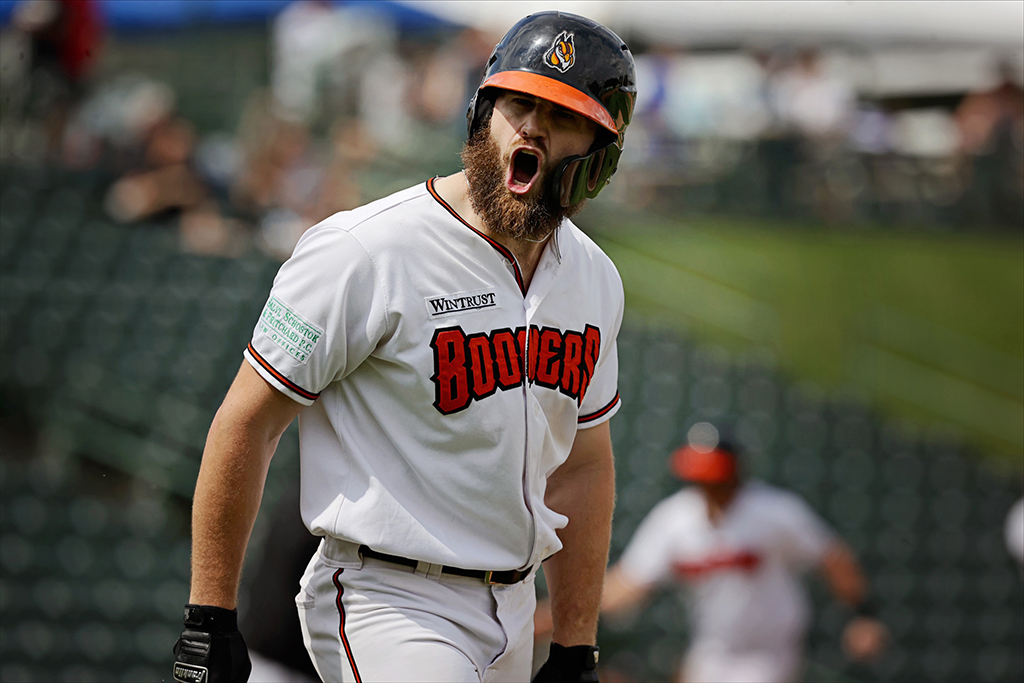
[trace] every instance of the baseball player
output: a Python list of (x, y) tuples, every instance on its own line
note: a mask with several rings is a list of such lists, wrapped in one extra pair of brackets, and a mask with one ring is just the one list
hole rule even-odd
[(296, 600), (306, 648), (324, 681), (529, 681), (533, 654), (534, 577), (542, 560), (553, 600), (554, 642), (536, 681), (596, 681), (596, 624), (609, 543), (614, 479), (608, 419), (618, 410), (616, 339), (624, 306), (621, 282), (609, 258), (568, 219), (607, 183), (616, 167), (636, 96), (633, 57), (619, 38), (604, 26), (575, 15), (547, 11), (521, 19), (495, 47), (468, 113), (469, 140), (463, 151), (464, 172), (433, 179), (355, 210), (334, 215), (306, 232), (276, 278), (238, 374), (211, 426), (193, 500), (191, 593), (173, 672), (176, 681), (244, 681), (250, 664), (235, 624), (236, 596), (244, 553), (276, 442), (291, 420), (299, 416), (302, 518), (312, 533), (324, 537), (301, 581)]
[(789, 682), (801, 679), (802, 645), (808, 622), (808, 600), (797, 576), (809, 569), (821, 569), (835, 597), (859, 611), (844, 633), (844, 649), (854, 659), (866, 659), (879, 653), (886, 635), (885, 627), (871, 616), (865, 580), (851, 551), (798, 495), (754, 481), (744, 482), (739, 476), (735, 449), (719, 440), (716, 428), (708, 423), (697, 423), (688, 434), (690, 443), (672, 454), (671, 469), (682, 480), (694, 483), (659, 503), (641, 523), (617, 564), (609, 571), (601, 611), (614, 614), (638, 603), (658, 585), (675, 581), (686, 586), (692, 624), (691, 643), (678, 677), (685, 682)]
[(1006, 546), (1011, 555), (1017, 562), (1023, 577), (1024, 575), (1024, 497), (1015, 503), (1008, 513), (1004, 525), (1004, 531)]

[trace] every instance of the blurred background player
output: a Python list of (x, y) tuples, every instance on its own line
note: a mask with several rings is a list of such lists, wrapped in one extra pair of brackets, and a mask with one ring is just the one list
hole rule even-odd
[(1023, 577), (1024, 575), (1024, 498), (1022, 498), (1012, 507), (1007, 516), (1005, 523), (1005, 538), (1007, 547), (1010, 553), (1017, 562)]
[(313, 683), (320, 680), (303, 642), (301, 627), (295, 607), (295, 586), (299, 583), (309, 559), (318, 549), (320, 538), (309, 533), (302, 521), (300, 510), (300, 488), (297, 479), (287, 487), (274, 507), (263, 549), (252, 564), (251, 577), (245, 591), (244, 608), (239, 608), (239, 629), (244, 635), (252, 666), (248, 683)]
[[(686, 585), (691, 625), (691, 642), (677, 677), (683, 682), (780, 682), (800, 680), (803, 666), (803, 644), (809, 621), (809, 601), (799, 577), (809, 570), (820, 569), (834, 597), (858, 612), (843, 632), (843, 650), (853, 660), (866, 660), (880, 654), (886, 639), (886, 627), (873, 617), (868, 600), (868, 586), (853, 552), (798, 495), (757, 481), (745, 481), (740, 475), (735, 448), (720, 438), (713, 424), (702, 422), (689, 429), (688, 444), (674, 451), (670, 463), (673, 474), (691, 484), (658, 504), (643, 521), (606, 580), (601, 613), (615, 615), (636, 606), (660, 584), (673, 581)], [(543, 607), (538, 614), (538, 632), (547, 629)]]

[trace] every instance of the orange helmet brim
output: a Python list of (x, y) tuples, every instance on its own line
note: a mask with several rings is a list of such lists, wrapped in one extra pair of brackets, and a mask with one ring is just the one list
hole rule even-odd
[(519, 71), (506, 71), (494, 74), (484, 81), (480, 87), (495, 87), (528, 94), (547, 100), (588, 118), (616, 135), (620, 134), (606, 108), (576, 88), (549, 77), (529, 72)]
[(734, 480), (737, 472), (735, 457), (728, 452), (718, 449), (698, 450), (688, 445), (675, 450), (670, 461), (670, 466), (674, 474), (682, 480), (700, 483), (727, 483)]

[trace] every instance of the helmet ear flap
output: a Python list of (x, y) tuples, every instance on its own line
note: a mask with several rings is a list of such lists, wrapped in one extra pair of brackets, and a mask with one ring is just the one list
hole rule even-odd
[(615, 144), (610, 144), (592, 152), (585, 157), (571, 156), (562, 161), (553, 175), (552, 182), (561, 207), (566, 208), (586, 199), (593, 199), (609, 181), (616, 170), (621, 151)]
[(576, 179), (585, 160), (585, 157), (567, 157), (559, 166), (551, 179), (555, 182), (560, 206), (565, 208), (578, 202), (583, 197), (578, 197), (577, 184)]
[(467, 119), (468, 137), (472, 138), (476, 131), (487, 123), (493, 113), (494, 102), (497, 96), (497, 91), (493, 88), (484, 88), (477, 91), (473, 96), (469, 104), (467, 112)]
[(603, 162), (606, 155), (607, 147), (599, 150), (590, 156), (587, 172), (586, 180), (586, 184), (588, 195), (595, 192), (598, 187), (598, 184), (603, 167)]

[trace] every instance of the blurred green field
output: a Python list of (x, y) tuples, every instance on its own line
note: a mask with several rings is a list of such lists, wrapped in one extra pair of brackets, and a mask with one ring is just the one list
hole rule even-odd
[(973, 235), (849, 228), (834, 230), (724, 218), (671, 219), (600, 204), (583, 213), (580, 221), (618, 265), (625, 286), (628, 310), (658, 322), (687, 329), (695, 338), (739, 350), (755, 345), (772, 349), (782, 369), (797, 381), (812, 381), (826, 390), (858, 390), (888, 415), (908, 418), (958, 434), (982, 454), (1016, 470), (1024, 467), (1024, 245), (1020, 235)]

